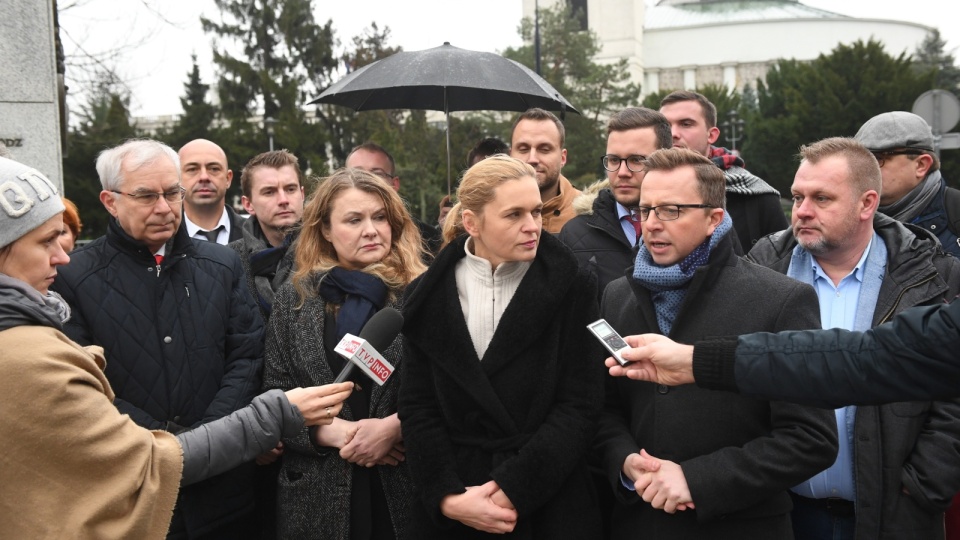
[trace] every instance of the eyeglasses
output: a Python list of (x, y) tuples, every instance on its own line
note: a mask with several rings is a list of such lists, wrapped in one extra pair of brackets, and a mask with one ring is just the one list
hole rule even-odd
[(899, 155), (919, 156), (924, 154), (923, 150), (911, 149), (901, 149), (897, 150), (892, 150), (873, 152), (872, 153), (877, 161), (880, 168), (882, 168), (887, 160), (894, 156)]
[(677, 220), (681, 214), (681, 209), (688, 208), (714, 208), (714, 206), (705, 204), (669, 204), (652, 207), (640, 206), (638, 210), (639, 217), (641, 222), (646, 222), (652, 210), (656, 215), (660, 221), (668, 221)]
[(607, 171), (614, 172), (619, 170), (623, 162), (626, 162), (628, 170), (632, 172), (642, 172), (645, 161), (648, 157), (641, 155), (631, 155), (625, 158), (611, 154), (603, 156), (601, 159), (602, 165)]
[(393, 175), (383, 170), (379, 169), (375, 169), (367, 171), (389, 182), (393, 181)]
[(182, 186), (178, 186), (170, 191), (160, 193), (156, 192), (147, 192), (127, 193), (116, 190), (109, 190), (113, 193), (124, 195), (129, 197), (135, 202), (143, 206), (154, 206), (162, 196), (169, 205), (182, 203), (186, 191)]

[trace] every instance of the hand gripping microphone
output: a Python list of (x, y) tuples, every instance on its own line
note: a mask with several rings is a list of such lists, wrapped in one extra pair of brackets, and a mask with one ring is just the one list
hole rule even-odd
[(344, 382), (351, 374), (354, 369), (358, 367), (379, 385), (383, 385), (394, 370), (394, 366), (387, 361), (379, 351), (387, 349), (399, 334), (403, 325), (403, 318), (400, 312), (391, 307), (387, 307), (374, 314), (362, 329), (359, 336), (354, 336), (348, 333), (343, 337), (334, 350), (348, 361), (337, 377), (334, 383)]

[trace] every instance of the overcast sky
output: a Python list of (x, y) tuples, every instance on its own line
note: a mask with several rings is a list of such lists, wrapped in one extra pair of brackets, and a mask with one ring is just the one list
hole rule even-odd
[[(201, 14), (216, 18), (217, 12), (213, 0), (59, 0), (62, 10), (60, 18), (66, 52), (70, 55), (81, 49), (93, 53), (120, 47), (126, 51), (113, 62), (118, 72), (131, 88), (131, 108), (134, 115), (152, 116), (178, 113), (192, 53), (198, 56), (202, 77), (207, 84), (215, 80), (211, 57), (211, 37), (202, 31), (199, 20)], [(445, 41), (466, 49), (496, 52), (521, 43), (517, 30), (522, 14), (522, 0), (487, 0), (480, 4), (449, 0), (351, 0), (347, 1), (317, 0), (317, 20), (324, 22), (331, 18), (338, 38), (345, 44), (373, 22), (391, 29), (390, 45), (400, 45), (406, 50), (418, 50), (439, 46)], [(940, 29), (954, 53), (960, 44), (960, 26), (955, 21), (960, 8), (952, 8), (953, 15), (945, 8), (954, 1), (938, 0), (801, 0), (804, 4), (850, 16), (911, 21)]]

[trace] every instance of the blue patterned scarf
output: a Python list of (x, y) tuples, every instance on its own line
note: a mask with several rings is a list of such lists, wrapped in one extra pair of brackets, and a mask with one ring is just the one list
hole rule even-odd
[(687, 286), (696, 270), (707, 263), (712, 250), (716, 245), (732, 228), (732, 220), (725, 212), (722, 221), (715, 229), (714, 233), (682, 260), (670, 266), (657, 266), (644, 243), (640, 244), (636, 259), (633, 277), (640, 285), (651, 291), (659, 328), (663, 335), (669, 335), (673, 324), (685, 295)]

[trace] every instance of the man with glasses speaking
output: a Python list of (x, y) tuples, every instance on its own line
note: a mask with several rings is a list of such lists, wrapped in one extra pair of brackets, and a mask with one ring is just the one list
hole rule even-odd
[[(107, 363), (105, 373), (116, 394), (115, 406), (138, 424), (150, 430), (185, 431), (227, 415), (247, 405), (257, 392), (262, 361), (263, 325), (259, 311), (245, 284), (241, 262), (236, 252), (211, 242), (190, 239), (181, 224), (184, 195), (178, 155), (168, 146), (153, 140), (133, 140), (99, 154), (96, 165), (103, 189), (99, 198), (111, 216), (106, 235), (71, 253), (71, 263), (60, 269), (52, 288), (64, 297), (73, 312), (63, 331), (78, 344), (103, 346)], [(242, 538), (247, 533), (253, 501), (253, 462), (181, 490), (171, 522), (168, 538)]]
[(623, 275), (632, 264), (641, 233), (641, 224), (635, 213), (640, 197), (640, 188), (644, 174), (643, 168), (646, 157), (659, 149), (672, 147), (670, 122), (659, 112), (646, 108), (631, 107), (613, 114), (607, 124), (608, 140), (605, 154), (600, 160), (608, 178), (588, 188), (572, 203), (578, 215), (565, 224), (558, 238), (574, 251), (581, 265), (598, 276), (598, 292), (601, 297), (607, 284)]
[(901, 222), (914, 224), (931, 232), (937, 236), (945, 251), (960, 258), (960, 191), (948, 187), (940, 171), (940, 160), (934, 151), (932, 130), (924, 119), (917, 115), (902, 110), (880, 114), (867, 121), (856, 134), (855, 139), (872, 152), (881, 166), (882, 186), (878, 211)]
[[(832, 464), (837, 452), (836, 426), (831, 412), (808, 407), (686, 387), (675, 388), (618, 377), (608, 379), (605, 408), (601, 417), (596, 450), (604, 460), (608, 480), (619, 499), (613, 510), (611, 538), (692, 539), (759, 539), (792, 537), (788, 489)], [(638, 213), (643, 225), (643, 235), (632, 273), (609, 284), (603, 296), (602, 315), (622, 336), (651, 332), (665, 335), (679, 342), (691, 343), (709, 336), (819, 327), (818, 301), (812, 287), (746, 261), (735, 255), (733, 223), (725, 211), (725, 175), (709, 159), (692, 150), (677, 148), (654, 152), (646, 160)]]

